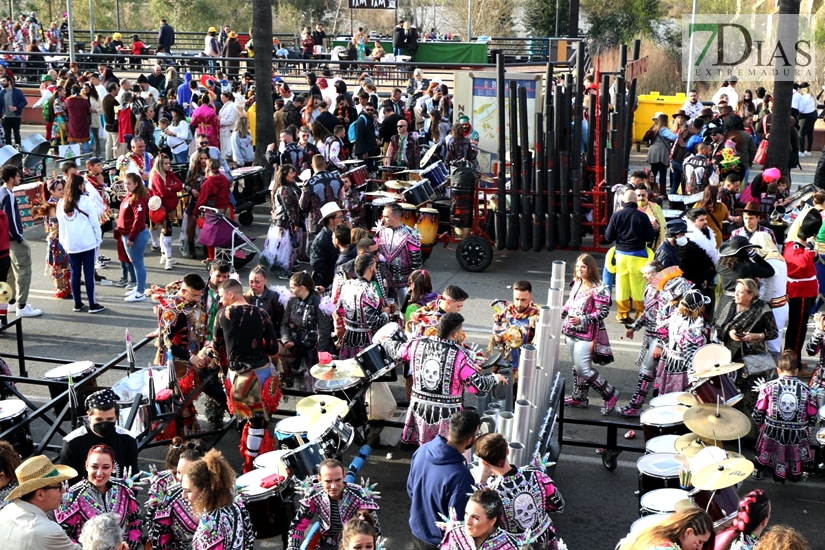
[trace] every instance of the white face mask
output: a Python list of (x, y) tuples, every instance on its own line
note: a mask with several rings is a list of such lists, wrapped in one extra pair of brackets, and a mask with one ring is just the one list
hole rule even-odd
[(688, 243), (688, 239), (686, 236), (682, 236), (677, 238), (675, 242), (677, 246), (684, 246)]

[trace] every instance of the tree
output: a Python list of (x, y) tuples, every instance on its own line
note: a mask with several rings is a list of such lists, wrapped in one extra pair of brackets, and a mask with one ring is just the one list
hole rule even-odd
[(267, 145), (275, 142), (274, 109), (272, 93), (272, 28), (273, 24), (272, 9), (272, 0), (252, 0), (253, 19), (255, 23), (252, 30), (254, 44), (257, 45), (254, 58), (256, 102), (256, 146), (255, 165), (266, 166), (264, 157)]
[[(777, 71), (773, 86), (774, 98), (770, 122), (770, 136), (765, 167), (778, 167), (784, 175), (788, 175), (789, 170), (790, 142), (791, 133), (796, 131), (791, 123), (791, 105), (793, 89), (793, 80), (783, 76), (783, 70), (787, 69), (786, 61), (783, 55), (777, 54), (774, 59), (774, 66)], [(798, 18), (789, 16), (798, 16), (800, 9), (800, 0), (779, 0), (779, 14), (787, 16), (779, 18), (777, 36), (782, 38), (783, 43), (795, 44), (798, 37)], [(791, 68), (796, 67), (793, 57), (795, 53), (791, 47), (789, 51), (791, 58)]]
[(635, 38), (642, 36), (655, 36), (655, 30), (659, 19), (665, 15), (665, 10), (660, 0), (617, 0), (613, 2), (605, 2), (601, 0), (584, 0), (581, 6), (589, 24), (587, 35), (590, 39), (590, 45), (597, 53), (630, 41)]
[[(526, 0), (524, 5), (525, 12), (524, 23), (528, 30), (533, 36), (540, 37), (556, 37), (556, 2), (552, 0)], [(558, 24), (558, 36), (564, 36), (568, 35), (569, 9), (569, 0), (559, 0), (558, 5), (559, 10)]]

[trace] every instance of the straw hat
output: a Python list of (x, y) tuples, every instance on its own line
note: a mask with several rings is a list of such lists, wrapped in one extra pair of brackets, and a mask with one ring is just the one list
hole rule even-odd
[(322, 222), (326, 220), (329, 217), (336, 214), (343, 210), (334, 202), (328, 202), (322, 206), (320, 211), (322, 218)]
[(79, 474), (71, 467), (60, 465), (55, 466), (47, 456), (39, 455), (30, 458), (23, 462), (15, 471), (19, 484), (4, 500), (11, 501), (32, 492), (50, 485), (55, 485), (71, 479)]
[(148, 207), (150, 211), (154, 211), (160, 209), (162, 205), (162, 201), (160, 196), (155, 195), (149, 198), (148, 203)]

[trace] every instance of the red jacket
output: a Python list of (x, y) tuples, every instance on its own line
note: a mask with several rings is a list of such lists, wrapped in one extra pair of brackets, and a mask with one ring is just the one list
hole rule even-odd
[(222, 210), (230, 207), (230, 192), (231, 182), (222, 174), (208, 176), (202, 184), (197, 200), (194, 212), (199, 213), (201, 206), (207, 206)]
[(177, 191), (178, 192), (183, 190), (183, 184), (177, 176), (171, 171), (167, 171), (165, 183), (157, 173), (153, 173), (151, 179), (150, 196), (157, 196), (161, 197), (163, 206), (168, 213), (177, 209), (178, 201)]
[(816, 262), (817, 254), (815, 250), (810, 249), (803, 244), (798, 242), (785, 244), (783, 255), (786, 261), (788, 274), (788, 282), (787, 286), (788, 298), (809, 298), (818, 296), (818, 283), (816, 275)]
[(136, 238), (146, 227), (146, 221), (148, 213), (148, 198), (144, 199), (136, 199), (131, 203), (132, 196), (130, 193), (123, 201), (119, 210), (117, 225), (117, 229), (121, 235), (128, 236), (128, 241), (134, 242)]

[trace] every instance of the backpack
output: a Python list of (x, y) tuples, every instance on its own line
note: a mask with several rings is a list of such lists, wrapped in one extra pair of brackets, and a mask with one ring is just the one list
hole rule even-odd
[(348, 140), (353, 144), (356, 140), (356, 125), (358, 120), (363, 117), (366, 124), (366, 117), (362, 114), (348, 127), (347, 134)]

